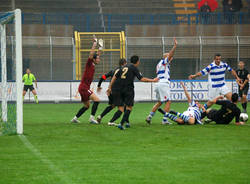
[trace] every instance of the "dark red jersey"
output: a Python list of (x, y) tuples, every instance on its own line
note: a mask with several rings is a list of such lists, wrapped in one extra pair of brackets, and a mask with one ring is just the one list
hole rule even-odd
[(79, 89), (90, 89), (90, 86), (93, 80), (95, 69), (95, 65), (93, 59), (88, 58), (88, 60), (85, 66), (85, 70), (81, 80), (81, 82), (79, 86)]

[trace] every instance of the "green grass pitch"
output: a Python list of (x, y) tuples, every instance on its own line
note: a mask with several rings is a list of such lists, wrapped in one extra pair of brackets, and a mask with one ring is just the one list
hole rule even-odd
[[(6, 184), (105, 184), (115, 183), (120, 184), (134, 183), (139, 184), (165, 184), (169, 183), (190, 184), (223, 184), (245, 184), (250, 183), (250, 126), (221, 125), (187, 126), (180, 126), (176, 125), (166, 126), (161, 125), (162, 115), (157, 112), (150, 126), (145, 123), (145, 119), (153, 104), (149, 103), (136, 103), (130, 118), (132, 128), (122, 131), (115, 127), (110, 127), (106, 124), (115, 111), (104, 117), (102, 125), (90, 125), (88, 121), (90, 110), (80, 118), (81, 124), (70, 124), (69, 122), (82, 104), (24, 104), (24, 136), (0, 136), (0, 184)], [(182, 112), (188, 106), (183, 103), (172, 103), (172, 108)], [(97, 115), (103, 110), (106, 104), (100, 104)]]

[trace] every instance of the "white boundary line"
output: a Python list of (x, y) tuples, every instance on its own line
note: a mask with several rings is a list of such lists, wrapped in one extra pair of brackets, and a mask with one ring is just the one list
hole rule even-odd
[(31, 152), (37, 157), (45, 164), (46, 164), (51, 171), (58, 177), (59, 177), (62, 183), (69, 184), (73, 184), (72, 180), (59, 168), (55, 165), (45, 156), (37, 149), (33, 146), (31, 142), (29, 141), (25, 135), (18, 135), (18, 136), (23, 143), (30, 151)]

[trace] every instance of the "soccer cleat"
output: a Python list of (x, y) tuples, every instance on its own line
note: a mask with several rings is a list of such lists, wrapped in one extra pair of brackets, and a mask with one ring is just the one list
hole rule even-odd
[(171, 125), (172, 123), (167, 120), (166, 121), (162, 121), (162, 125)]
[(93, 118), (95, 117), (90, 117), (89, 122), (92, 124), (100, 124)]
[(175, 115), (177, 115), (177, 112), (173, 110), (170, 110), (169, 113)]
[(126, 123), (125, 127), (128, 128), (130, 128), (130, 123)]
[(243, 109), (242, 113), (247, 113), (246, 109)]
[(204, 122), (206, 124), (208, 124), (213, 121), (210, 119), (205, 119)]
[(150, 116), (148, 116), (145, 121), (149, 124), (151, 124), (151, 120)]
[(121, 130), (125, 130), (125, 129), (120, 123), (117, 127)]
[(97, 117), (97, 121), (100, 125), (102, 119), (100, 115)]
[(116, 126), (116, 123), (112, 122), (108, 122), (108, 125), (111, 126)]
[(71, 120), (71, 123), (80, 123), (80, 121), (74, 118)]

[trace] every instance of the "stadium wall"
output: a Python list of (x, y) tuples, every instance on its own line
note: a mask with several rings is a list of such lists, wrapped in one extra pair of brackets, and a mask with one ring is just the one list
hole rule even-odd
[[(79, 81), (66, 81), (64, 82), (38, 82), (38, 89), (37, 89), (39, 101), (42, 102), (56, 102), (54, 103), (63, 102), (80, 102), (80, 96), (78, 92)], [(208, 93), (208, 82), (205, 80), (184, 80), (185, 85), (186, 85), (189, 92), (193, 94), (193, 98), (202, 101), (206, 101)], [(155, 101), (154, 83), (149, 83), (135, 82), (135, 101)], [(171, 82), (171, 97), (173, 101), (182, 101), (186, 100), (184, 93), (179, 80), (175, 80)], [(97, 93), (101, 100), (106, 102), (108, 99), (106, 94), (106, 90), (108, 86), (109, 82), (103, 82), (102, 87), (103, 88), (101, 92)], [(237, 92), (238, 88), (236, 82), (232, 80), (227, 80), (226, 84), (233, 92)], [(33, 102), (33, 97), (32, 93), (28, 93), (25, 98), (24, 102)], [(91, 88), (95, 92), (97, 87), (97, 82), (93, 82)], [(248, 94), (248, 98), (250, 101), (250, 91)]]

